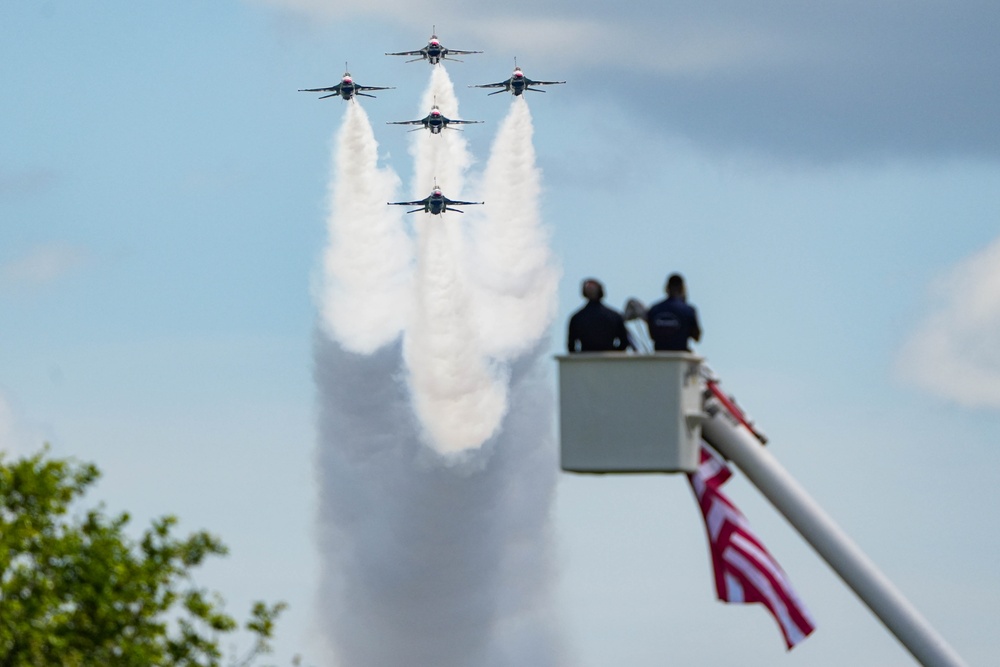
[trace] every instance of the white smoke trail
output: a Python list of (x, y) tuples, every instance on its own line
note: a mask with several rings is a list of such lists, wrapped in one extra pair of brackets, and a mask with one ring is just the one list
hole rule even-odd
[[(404, 352), (415, 409), (424, 426), (427, 443), (440, 453), (453, 454), (479, 447), (495, 433), (506, 410), (506, 379), (502, 370), (488, 362), (470, 315), (472, 307), (468, 292), (468, 279), (460, 273), (463, 254), (461, 220), (462, 213), (447, 212), (439, 216), (417, 213), (418, 258), (415, 280), (415, 314), (405, 336)], [(437, 173), (442, 179), (438, 185), (460, 184), (471, 161), (464, 138), (458, 133), (446, 131), (436, 135), (420, 131), (413, 150), (417, 183)], [(436, 99), (446, 115), (445, 108), (457, 110), (453, 86), (444, 68), (437, 65), (432, 75), (430, 87), (424, 97)]]
[[(410, 243), (384, 214), (386, 199), (381, 194), (363, 199), (372, 210), (353, 209), (331, 217), (331, 237), (327, 257), (328, 274), (334, 274), (322, 296), (325, 327), (316, 333), (315, 372), (319, 401), (319, 445), (317, 457), (320, 497), (319, 528), (323, 563), (320, 604), (334, 664), (355, 667), (411, 666), (416, 667), (559, 667), (565, 663), (550, 599), (554, 583), (550, 521), (557, 470), (554, 430), (553, 384), (549, 368), (540, 362), (547, 347), (543, 339), (511, 345), (525, 353), (496, 367), (477, 327), (462, 258), (469, 253), (462, 236), (467, 220), (454, 212), (437, 217), (415, 212), (417, 255), (409, 317), (388, 310), (343, 323), (341, 317), (354, 316), (349, 306), (372, 308), (366, 289), (387, 294), (398, 288), (408, 265)], [(426, 197), (434, 178), (451, 198), (474, 199), (461, 191), (471, 159), (461, 134), (449, 131), (437, 136), (415, 132), (416, 198)], [(338, 153), (336, 192), (380, 182), (371, 141)], [(435, 66), (429, 91), (446, 115), (458, 114), (453, 89), (442, 66)], [(382, 270), (352, 258), (344, 243), (361, 252), (359, 237), (369, 244), (379, 244), (394, 268)], [(364, 337), (385, 341), (402, 325), (405, 337), (393, 344), (363, 344)], [(338, 156), (362, 152), (371, 160), (343, 160)], [(374, 220), (381, 234), (356, 221)], [(381, 298), (376, 303), (388, 306), (401, 303)], [(537, 195), (524, 205), (538, 206)], [(346, 129), (339, 140), (350, 141)]]
[[(425, 196), (436, 182), (451, 199), (469, 199), (463, 192), (465, 175), (473, 161), (463, 132), (453, 129), (444, 129), (436, 136), (424, 130), (414, 133), (416, 138), (411, 147), (411, 153), (415, 160), (414, 183), (414, 196), (421, 198)], [(458, 118), (458, 103), (453, 84), (444, 66), (434, 66), (429, 87), (424, 94), (421, 102), (423, 113), (427, 114), (433, 105), (437, 104), (444, 115), (450, 118)]]
[(329, 243), (324, 256), (323, 293), (320, 299), (322, 320), (327, 330), (350, 350), (361, 353), (370, 353), (398, 336), (408, 316), (412, 246), (399, 221), (399, 213), (386, 205), (400, 181), (392, 170), (378, 168), (378, 146), (366, 113), (358, 102), (347, 103), (347, 111), (336, 141), (334, 153), (334, 173), (329, 192), (330, 210), (328, 221)]
[(483, 305), (476, 312), (485, 352), (499, 358), (512, 358), (534, 347), (547, 330), (554, 316), (559, 272), (554, 266), (548, 246), (548, 236), (541, 223), (539, 201), (541, 189), (541, 179), (532, 142), (533, 132), (532, 119), (524, 97), (515, 97), (509, 113), (501, 125), (494, 142), (484, 176), (485, 221), (475, 227), (474, 251), (469, 255), (478, 287), (485, 292), (477, 296), (475, 303)]
[(459, 274), (458, 221), (440, 219), (418, 222), (419, 259), (415, 279), (416, 292), (414, 316), (404, 338), (404, 351), (415, 410), (425, 428), (428, 444), (440, 453), (452, 454), (479, 447), (495, 433), (506, 410), (506, 380), (497, 368), (492, 368), (481, 351), (476, 331), (469, 317), (471, 307), (464, 282)]

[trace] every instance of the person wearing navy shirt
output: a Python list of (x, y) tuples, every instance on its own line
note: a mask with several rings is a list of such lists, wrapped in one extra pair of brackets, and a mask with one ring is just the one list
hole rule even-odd
[(570, 353), (585, 352), (624, 351), (631, 346), (623, 317), (619, 312), (603, 305), (604, 290), (602, 284), (594, 278), (588, 278), (582, 284), (582, 294), (587, 300), (587, 304), (573, 315), (569, 321), (567, 349)]
[(667, 298), (650, 307), (646, 315), (647, 326), (656, 351), (690, 351), (688, 340), (700, 341), (701, 332), (696, 309), (686, 302), (686, 287), (682, 276), (676, 273), (669, 275), (666, 286)]

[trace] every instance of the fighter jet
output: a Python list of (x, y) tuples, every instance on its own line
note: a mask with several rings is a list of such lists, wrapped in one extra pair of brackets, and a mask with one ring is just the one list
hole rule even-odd
[(465, 55), (482, 53), (482, 51), (465, 51), (448, 49), (442, 45), (436, 35), (432, 34), (427, 45), (420, 50), (390, 53), (386, 53), (386, 55), (400, 56), (419, 56), (405, 62), (414, 62), (422, 60), (427, 60), (432, 66), (438, 63), (442, 60), (450, 60), (458, 62), (463, 62), (455, 58), (449, 58), (448, 55)]
[(318, 99), (323, 99), (339, 95), (345, 100), (350, 100), (356, 95), (370, 97), (374, 98), (375, 96), (360, 91), (368, 90), (381, 90), (394, 89), (394, 87), (383, 87), (365, 86), (355, 83), (349, 71), (345, 71), (340, 83), (330, 87), (311, 89), (300, 89), (299, 92), (330, 92), (330, 94), (322, 96)]
[[(421, 125), (433, 134), (439, 134), (444, 128), (458, 130), (458, 128), (447, 128), (451, 124), (475, 124), (484, 122), (478, 121), (451, 119), (444, 116), (439, 109), (436, 103), (429, 114), (422, 119), (406, 121), (391, 121), (386, 124), (414, 125)], [(419, 131), (420, 127), (410, 131)]]
[(564, 84), (566, 81), (543, 81), (531, 80), (524, 75), (520, 67), (516, 66), (516, 60), (513, 75), (507, 80), (491, 84), (471, 85), (468, 87), (489, 88), (500, 88), (502, 89), (488, 94), (493, 95), (504, 92), (510, 92), (516, 96), (520, 96), (525, 90), (529, 90), (537, 92), (547, 92), (531, 86)]
[(481, 205), (485, 202), (476, 202), (451, 200), (444, 196), (441, 190), (436, 184), (429, 196), (421, 200), (402, 202), (388, 202), (389, 205), (397, 205), (420, 206), (405, 213), (411, 213), (421, 211), (427, 212), (436, 215), (442, 214), (447, 211), (464, 212), (458, 209), (453, 208), (452, 205)]

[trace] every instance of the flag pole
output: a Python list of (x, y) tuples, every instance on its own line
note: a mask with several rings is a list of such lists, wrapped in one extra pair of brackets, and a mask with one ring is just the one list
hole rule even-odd
[(965, 667), (965, 662), (873, 563), (751, 433), (744, 424), (736, 422), (716, 399), (709, 399), (706, 405), (707, 416), (702, 425), (702, 434), (705, 440), (746, 474), (751, 481), (918, 661), (926, 667)]

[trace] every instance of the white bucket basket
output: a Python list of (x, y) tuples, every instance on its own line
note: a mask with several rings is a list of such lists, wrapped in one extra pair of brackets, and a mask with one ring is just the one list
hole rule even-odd
[(700, 372), (701, 357), (685, 352), (661, 352), (648, 355), (632, 355), (621, 353), (584, 353), (559, 356), (561, 466), (564, 471), (583, 473), (646, 473), (693, 472), (697, 469), (701, 434), (701, 423), (705, 416), (702, 409), (704, 384)]

